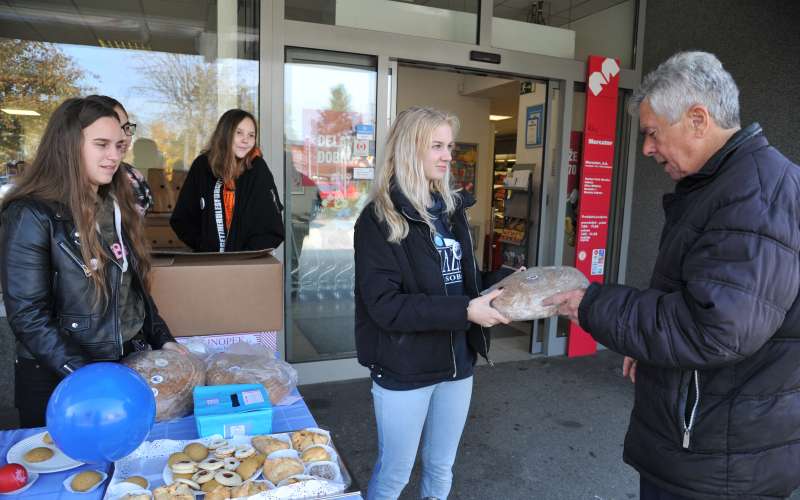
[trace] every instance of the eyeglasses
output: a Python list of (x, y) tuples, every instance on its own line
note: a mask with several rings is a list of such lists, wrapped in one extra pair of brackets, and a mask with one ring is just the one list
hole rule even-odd
[(121, 127), (124, 132), (126, 136), (134, 136), (135, 134), (137, 125), (134, 123), (128, 122), (124, 123)]

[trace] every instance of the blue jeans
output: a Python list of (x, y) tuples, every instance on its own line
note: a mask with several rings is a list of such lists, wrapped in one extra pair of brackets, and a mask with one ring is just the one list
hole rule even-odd
[(415, 390), (397, 391), (385, 389), (373, 382), (372, 389), (378, 434), (378, 456), (368, 488), (367, 500), (397, 499), (408, 481), (414, 464), (421, 436), (423, 439), (421, 497), (432, 497), (443, 500), (447, 498), (452, 484), (452, 468), (470, 404), (473, 381), (473, 376), (462, 380), (444, 382)]

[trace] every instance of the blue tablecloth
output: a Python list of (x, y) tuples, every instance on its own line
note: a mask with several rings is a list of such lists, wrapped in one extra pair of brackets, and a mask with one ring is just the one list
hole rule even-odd
[[(84, 465), (78, 468), (63, 472), (40, 474), (36, 483), (23, 493), (0, 498), (20, 498), (44, 500), (64, 500), (68, 499), (81, 500), (101, 500), (113, 472), (113, 463), (105, 463), (97, 465)], [(317, 425), (304, 401), (302, 399), (289, 406), (273, 406), (273, 421), (272, 432), (277, 433), (309, 427), (316, 427)], [(194, 417), (190, 416), (184, 418), (155, 424), (148, 437), (150, 441), (161, 439), (188, 440), (198, 438)], [(87, 469), (103, 470), (108, 473), (108, 478), (102, 486), (88, 494), (74, 494), (64, 490), (63, 481), (76, 472)], [(44, 427), (33, 429), (20, 429), (0, 432), (0, 464), (5, 465), (8, 451), (14, 444), (30, 436), (45, 431)], [(296, 389), (292, 394), (297, 395)]]

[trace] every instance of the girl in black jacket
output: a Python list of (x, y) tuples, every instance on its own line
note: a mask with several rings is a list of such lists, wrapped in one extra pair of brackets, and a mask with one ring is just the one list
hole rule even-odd
[(223, 114), (216, 127), (207, 150), (195, 159), (184, 182), (170, 220), (171, 226), (179, 238), (192, 249), (199, 252), (225, 252), (269, 249), (278, 247), (284, 241), (284, 229), (282, 215), (283, 208), (271, 173), (256, 145), (256, 121), (252, 114), (240, 109), (232, 109)]
[(458, 127), (457, 117), (433, 109), (413, 107), (399, 114), (388, 136), (385, 162), (378, 171), (371, 200), (357, 220), (354, 239), (356, 272), (356, 341), (359, 362), (371, 369), (373, 384), (372, 390), (379, 437), (379, 455), (368, 489), (367, 499), (398, 498), (408, 480), (424, 428), (422, 457), (423, 464), (421, 497), (446, 499), (452, 483), (452, 467), (470, 403), (473, 369), (477, 353), (487, 356), (489, 344), (487, 327), (510, 321), (489, 305), (500, 290), (479, 298), (480, 287), (465, 210), (475, 202), (469, 194), (451, 190), (449, 169), (454, 136)]
[(120, 168), (123, 131), (115, 110), (98, 101), (86, 99), (68, 99), (55, 110), (42, 137), (35, 159), (22, 180), (4, 201), (0, 230), (0, 271), (8, 320), (17, 341), (15, 400), (23, 427), (43, 426), (47, 400), (62, 377), (93, 361), (115, 361), (132, 351), (152, 347), (187, 352), (173, 338), (148, 294), (149, 255), (143, 232), (143, 221), (137, 210), (127, 174)]

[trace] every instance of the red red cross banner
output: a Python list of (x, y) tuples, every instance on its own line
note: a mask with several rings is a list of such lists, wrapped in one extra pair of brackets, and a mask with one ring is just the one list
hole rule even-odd
[[(611, 197), (620, 66), (618, 59), (599, 56), (589, 56), (587, 67), (585, 120), (583, 138), (583, 152), (580, 171), (578, 217), (575, 266), (592, 282), (602, 283), (604, 279), (609, 216)], [(597, 343), (582, 328), (570, 323), (567, 350), (568, 357), (587, 355), (596, 353)]]

